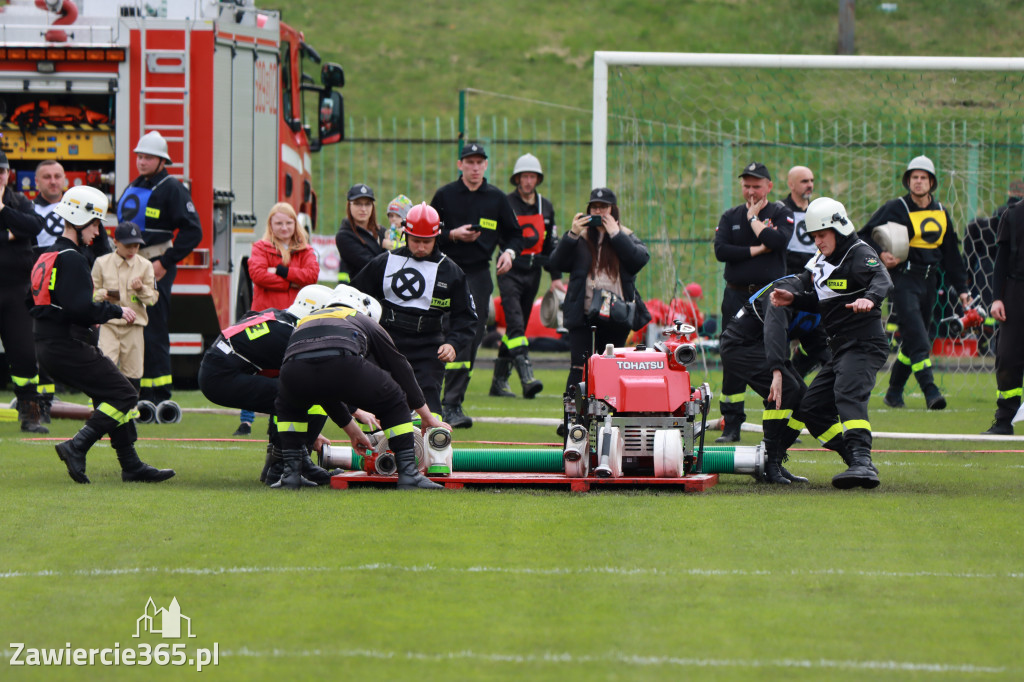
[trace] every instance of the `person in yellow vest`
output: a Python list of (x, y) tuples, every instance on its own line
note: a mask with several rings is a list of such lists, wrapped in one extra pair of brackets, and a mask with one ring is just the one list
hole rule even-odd
[[(873, 247), (890, 273), (895, 286), (892, 298), (892, 311), (896, 318), (900, 342), (897, 359), (892, 368), (884, 401), (891, 408), (905, 407), (903, 392), (910, 375), (914, 374), (924, 394), (928, 409), (939, 410), (946, 408), (946, 400), (935, 383), (930, 356), (932, 340), (930, 329), (937, 293), (939, 268), (944, 271), (946, 287), (959, 293), (960, 302), (966, 307), (972, 302), (966, 283), (966, 271), (961, 254), (958, 237), (947, 209), (933, 197), (938, 180), (933, 162), (927, 156), (918, 156), (911, 160), (902, 178), (907, 194), (887, 202), (875, 212), (859, 233), (860, 238)], [(872, 237), (873, 228), (893, 222), (906, 227), (910, 249), (906, 260), (901, 260), (882, 248)]]

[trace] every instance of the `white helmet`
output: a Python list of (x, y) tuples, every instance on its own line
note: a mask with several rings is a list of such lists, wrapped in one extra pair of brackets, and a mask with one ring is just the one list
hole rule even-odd
[(299, 319), (311, 314), (324, 307), (329, 303), (334, 295), (334, 291), (329, 287), (323, 285), (316, 284), (312, 285), (308, 285), (299, 290), (293, 303), (285, 311)]
[(103, 220), (108, 209), (108, 199), (106, 194), (98, 189), (87, 185), (79, 185), (71, 188), (66, 191), (54, 212), (72, 226), (77, 227), (83, 227), (96, 219)]
[(333, 306), (346, 306), (366, 315), (377, 321), (381, 320), (382, 309), (379, 302), (374, 298), (349, 285), (339, 284), (334, 288), (333, 296), (328, 305)]
[(164, 159), (169, 164), (173, 163), (169, 155), (167, 142), (158, 131), (151, 131), (140, 138), (138, 143), (133, 152), (146, 154)]
[(808, 234), (827, 229), (834, 229), (839, 235), (846, 236), (853, 235), (855, 228), (848, 216), (845, 208), (842, 203), (827, 197), (819, 197), (811, 202), (807, 209), (805, 217), (805, 229)]
[(909, 163), (902, 179), (902, 183), (905, 188), (909, 190), (909, 178), (912, 171), (917, 170), (925, 171), (930, 175), (931, 183), (931, 192), (937, 187), (937, 178), (935, 168), (931, 159), (924, 155), (913, 158)]
[(517, 159), (510, 180), (510, 184), (517, 185), (517, 177), (520, 173), (527, 172), (533, 172), (539, 175), (537, 185), (543, 183), (543, 171), (539, 159), (531, 154), (527, 153)]

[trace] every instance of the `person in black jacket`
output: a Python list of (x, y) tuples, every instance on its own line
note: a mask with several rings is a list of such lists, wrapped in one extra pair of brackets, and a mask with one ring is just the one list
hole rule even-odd
[(408, 362), (395, 346), (390, 336), (376, 321), (382, 312), (380, 304), (366, 294), (346, 285), (339, 285), (331, 305), (299, 320), (287, 346), (279, 379), (279, 394), (275, 402), (284, 468), (280, 481), (272, 487), (293, 489), (315, 485), (302, 476), (302, 445), (308, 429), (308, 410), (317, 404), (348, 434), (356, 451), (364, 453), (370, 442), (351, 415), (348, 405), (357, 405), (378, 417), (398, 467), (398, 489), (444, 489), (419, 473), (415, 460), (413, 424), (410, 418), (410, 408), (420, 415), (422, 429), (445, 426), (430, 411)]
[[(335, 292), (327, 286), (313, 284), (299, 290), (292, 305), (285, 310), (271, 308), (260, 311), (249, 311), (235, 324), (223, 330), (204, 354), (198, 373), (199, 388), (207, 399), (218, 405), (272, 415), (269, 420), (267, 457), (260, 478), (261, 482), (271, 485), (279, 479), (282, 466), (280, 440), (273, 415), (278, 389), (278, 375), (287, 345), (298, 319), (321, 308), (333, 298)], [(320, 485), (329, 483), (330, 473), (313, 463), (308, 453), (314, 449), (326, 417), (315, 408), (309, 419), (308, 437), (303, 444), (306, 453), (303, 459), (302, 475)]]
[(512, 269), (497, 278), (507, 329), (500, 341), (489, 394), (498, 397), (515, 397), (508, 384), (513, 365), (518, 373), (524, 398), (534, 398), (543, 388), (542, 382), (535, 378), (529, 356), (529, 346), (526, 329), (544, 270), (549, 272), (551, 279), (551, 290), (566, 291), (559, 272), (547, 265), (557, 242), (557, 229), (553, 207), (549, 199), (542, 197), (537, 189), (543, 181), (544, 175), (539, 160), (531, 154), (525, 154), (516, 161), (510, 181), (517, 189), (507, 195), (511, 205), (523, 230), (524, 251), (513, 261)]
[(436, 238), (440, 231), (440, 220), (436, 211), (424, 202), (411, 208), (404, 222), (405, 245), (397, 250), (378, 255), (353, 280), (353, 287), (379, 300), (382, 306), (380, 325), (389, 333), (398, 349), (408, 360), (431, 411), (440, 416), (442, 410), (440, 394), (446, 363), (454, 360), (458, 352), (469, 347), (475, 335), (477, 318), (462, 269), (436, 248)]
[[(602, 353), (607, 343), (617, 347), (623, 346), (631, 330), (639, 330), (652, 319), (635, 286), (636, 275), (649, 261), (648, 249), (633, 232), (620, 224), (620, 215), (615, 194), (609, 188), (595, 188), (591, 193), (587, 213), (576, 213), (570, 231), (559, 241), (551, 260), (551, 266), (569, 274), (570, 278), (563, 306), (563, 323), (567, 330), (570, 349), (570, 369), (566, 383), (566, 392), (582, 380), (584, 366), (593, 348)], [(636, 306), (632, 321), (612, 314), (612, 297), (626, 306)], [(596, 327), (592, 341), (591, 325)]]
[(158, 301), (150, 310), (144, 337), (144, 367), (139, 397), (157, 404), (172, 397), (172, 380), (169, 329), (172, 294), (178, 263), (192, 252), (202, 239), (202, 228), (188, 189), (168, 173), (165, 167), (172, 164), (166, 140), (154, 130), (142, 136), (134, 151), (139, 175), (125, 190), (117, 204), (118, 220), (134, 222), (142, 231), (145, 242), (139, 253), (152, 262), (159, 295)]
[(28, 309), (30, 273), (33, 261), (32, 245), (45, 224), (35, 211), (30, 201), (8, 184), (10, 166), (6, 155), (0, 150), (0, 340), (3, 344), (15, 392), (21, 431), (48, 434), (48, 429), (40, 423), (41, 413), (38, 391), (39, 377)]
[(441, 251), (463, 270), (478, 314), (477, 327), (472, 344), (458, 353), (455, 359), (446, 365), (442, 406), (445, 420), (454, 428), (472, 427), (472, 420), (462, 407), (479, 346), (483, 338), (493, 285), (490, 267), (496, 247), (501, 249), (494, 272), (499, 276), (509, 271), (515, 258), (522, 252), (522, 230), (505, 194), (485, 179), (488, 162), (484, 145), (468, 141), (462, 148), (458, 165), (462, 177), (437, 190), (430, 203), (438, 213), (442, 222), (439, 244)]
[[(805, 383), (789, 358), (790, 341), (797, 341), (809, 350), (807, 356), (829, 358), (827, 339), (820, 325), (821, 315), (768, 304), (771, 290), (779, 287), (798, 294), (802, 289), (796, 276), (789, 275), (767, 285), (751, 296), (721, 336), (720, 351), (723, 363), (728, 362), (750, 387), (764, 399), (763, 428), (766, 453), (765, 481), (774, 484), (788, 484), (792, 482), (807, 482), (806, 478), (792, 475), (782, 464), (787, 458), (786, 451), (796, 440), (803, 426), (810, 421), (812, 434), (817, 436), (832, 430), (834, 422), (821, 426), (813, 415), (807, 416), (800, 412), (801, 400), (806, 390)], [(842, 452), (841, 439), (837, 435), (822, 445)]]
[(390, 241), (385, 238), (386, 229), (378, 224), (375, 205), (375, 196), (373, 190), (365, 184), (355, 184), (349, 190), (347, 196), (346, 218), (342, 222), (336, 235), (335, 240), (341, 260), (338, 279), (339, 283), (349, 283), (355, 278), (365, 265), (379, 255), (391, 249)]
[[(956, 291), (965, 310), (972, 300), (966, 285), (966, 270), (959, 249), (959, 240), (948, 212), (933, 196), (937, 181), (933, 162), (927, 156), (918, 156), (909, 162), (902, 181), (909, 194), (887, 202), (875, 212), (860, 231), (860, 237), (878, 253), (885, 267), (889, 269), (895, 286), (892, 302), (892, 310), (897, 322), (901, 345), (889, 376), (889, 386), (884, 398), (885, 404), (894, 408), (905, 407), (903, 391), (912, 372), (923, 391), (928, 409), (939, 410), (946, 408), (946, 400), (935, 383), (930, 356), (932, 341), (930, 327), (937, 296), (939, 266), (945, 270), (947, 287)], [(908, 257), (903, 263), (889, 252), (881, 249), (871, 236), (874, 228), (887, 223), (896, 223), (907, 228), (910, 248)]]
[[(753, 162), (744, 167), (740, 177), (744, 203), (731, 208), (722, 215), (715, 232), (714, 249), (716, 259), (725, 264), (724, 273), (726, 285), (721, 306), (723, 333), (734, 316), (743, 306), (747, 298), (766, 284), (786, 274), (786, 250), (794, 228), (793, 214), (782, 202), (769, 202), (768, 197), (773, 185), (768, 169), (761, 163)], [(720, 408), (724, 423), (722, 436), (716, 439), (717, 443), (739, 442), (742, 424), (745, 420), (744, 403), (745, 381), (724, 362)]]
[(160, 482), (174, 476), (174, 470), (157, 469), (141, 461), (135, 449), (137, 435), (134, 420), (138, 395), (133, 385), (95, 345), (88, 327), (121, 317), (130, 325), (136, 317), (133, 309), (106, 302), (93, 302), (91, 273), (79, 248), (98, 236), (108, 205), (106, 194), (92, 187), (83, 185), (68, 189), (56, 211), (65, 221), (64, 232), (37, 261), (32, 271), (31, 290), (34, 305), (31, 310), (39, 360), (54, 378), (85, 393), (91, 400), (95, 410), (73, 438), (56, 445), (57, 454), (65, 464), (71, 478), (78, 483), (90, 483), (86, 470), (86, 453), (104, 434), (108, 434), (122, 469), (122, 480), (128, 482)]
[(996, 370), (997, 393), (995, 418), (990, 428), (983, 433), (990, 435), (1014, 435), (1013, 420), (1021, 406), (1024, 377), (1024, 355), (1020, 352), (1024, 344), (1024, 239), (1024, 202), (1019, 202), (1001, 215), (996, 238), (996, 253), (993, 276), (993, 301), (990, 313), (999, 323), (996, 351)]
[(892, 290), (893, 283), (875, 251), (857, 237), (843, 205), (834, 199), (822, 197), (810, 203), (805, 219), (808, 233), (812, 234), (819, 252), (809, 270), (798, 276), (800, 294), (777, 287), (770, 295), (771, 304), (778, 306), (793, 305), (799, 309), (819, 313), (832, 350), (832, 360), (819, 371), (801, 400), (800, 412), (807, 417), (809, 430), (820, 433), (824, 428), (810, 424), (812, 419), (833, 421), (838, 415), (838, 423), (818, 437), (823, 441), (842, 433), (844, 459), (849, 468), (832, 479), (832, 486), (842, 489), (855, 487), (872, 488), (879, 486), (877, 470), (871, 460), (872, 435), (867, 406), (878, 372), (888, 358), (888, 346), (881, 319), (880, 305)]

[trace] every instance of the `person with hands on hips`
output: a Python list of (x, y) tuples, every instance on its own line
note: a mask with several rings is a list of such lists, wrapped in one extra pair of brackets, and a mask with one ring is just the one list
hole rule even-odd
[[(715, 258), (724, 264), (724, 278), (726, 283), (721, 306), (723, 334), (735, 315), (744, 305), (748, 298), (767, 284), (786, 274), (786, 252), (794, 227), (793, 213), (782, 202), (769, 202), (768, 196), (773, 187), (771, 175), (763, 163), (751, 162), (739, 174), (744, 203), (734, 206), (723, 213), (716, 228), (714, 239)], [(723, 376), (720, 397), (720, 408), (724, 423), (722, 436), (716, 439), (717, 443), (739, 442), (742, 424), (745, 420), (744, 401), (746, 381), (723, 362)]]
[[(879, 486), (878, 472), (871, 460), (872, 433), (867, 407), (877, 374), (888, 358), (888, 346), (881, 319), (880, 305), (894, 288), (889, 274), (873, 249), (858, 238), (844, 206), (833, 198), (821, 197), (810, 203), (806, 216), (807, 232), (812, 234), (819, 252), (803, 274), (796, 276), (799, 294), (777, 286), (769, 297), (774, 306), (794, 305), (797, 309), (820, 314), (832, 353), (832, 359), (820, 369), (801, 400), (799, 411), (806, 418), (809, 431), (818, 434), (820, 442), (842, 433), (843, 448), (840, 453), (849, 468), (832, 478), (832, 486), (842, 489), (855, 487), (872, 488)], [(840, 423), (828, 427), (837, 415)]]
[[(634, 233), (619, 223), (620, 214), (615, 194), (609, 188), (595, 188), (591, 193), (586, 213), (577, 213), (573, 218), (570, 231), (557, 245), (551, 260), (551, 267), (571, 274), (563, 307), (563, 322), (567, 330), (570, 349), (570, 367), (565, 390), (582, 381), (584, 367), (591, 350), (591, 325), (595, 327), (594, 347), (600, 352), (608, 343), (619, 348), (624, 344), (630, 331), (640, 329), (652, 319), (636, 289), (636, 276), (649, 260), (648, 249)], [(629, 304), (635, 304), (636, 312), (632, 320), (618, 321), (605, 314), (601, 299), (613, 296)], [(600, 308), (596, 314), (591, 312), (596, 308)]]

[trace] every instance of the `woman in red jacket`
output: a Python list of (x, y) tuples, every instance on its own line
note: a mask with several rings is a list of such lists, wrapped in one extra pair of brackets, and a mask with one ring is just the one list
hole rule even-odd
[[(292, 206), (286, 203), (277, 203), (270, 210), (264, 237), (253, 243), (248, 268), (253, 287), (252, 310), (260, 311), (272, 308), (283, 310), (291, 305), (302, 287), (317, 283), (319, 275), (319, 264), (306, 232), (297, 220), (297, 216)], [(240, 415), (240, 423), (233, 436), (250, 436), (255, 415), (251, 412), (243, 410)]]
[(306, 231), (298, 222), (294, 209), (288, 203), (277, 203), (271, 208), (263, 238), (253, 243), (248, 268), (253, 284), (252, 310), (260, 311), (270, 308), (285, 309), (293, 303), (299, 288), (317, 283), (319, 275), (319, 266), (314, 249), (310, 245)]

